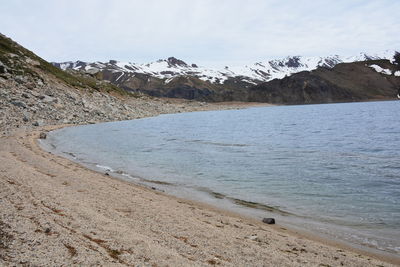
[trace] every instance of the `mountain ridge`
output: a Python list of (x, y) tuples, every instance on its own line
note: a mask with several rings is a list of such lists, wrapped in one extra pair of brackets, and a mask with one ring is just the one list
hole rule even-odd
[[(221, 70), (209, 69), (193, 64), (189, 64), (173, 57), (145, 64), (126, 63), (113, 60), (104, 63), (100, 62), (88, 63), (80, 61), (53, 64), (67, 71), (94, 77), (101, 80), (105, 80), (129, 92), (138, 92), (157, 97), (182, 98), (209, 102), (232, 101), (270, 102), (283, 104), (323, 103), (325, 94), (312, 96), (304, 99), (298, 97), (288, 98), (286, 103), (283, 96), (287, 93), (282, 81), (294, 80), (288, 84), (300, 87), (291, 93), (301, 94), (302, 82), (293, 82), (301, 76), (295, 74), (303, 73), (300, 78), (304, 84), (309, 79), (314, 87), (312, 94), (323, 93), (317, 85), (329, 86), (330, 95), (325, 102), (338, 101), (342, 102), (353, 101), (361, 101), (375, 98), (380, 99), (385, 97), (389, 99), (395, 96), (390, 92), (396, 89), (396, 81), (389, 76), (400, 76), (400, 72), (396, 72), (393, 63), (394, 51), (388, 50), (380, 54), (369, 55), (362, 53), (352, 57), (342, 58), (336, 55), (328, 57), (303, 57), (299, 56), (289, 57), (278, 60), (271, 60), (266, 63), (260, 62), (234, 70), (228, 66)], [(368, 84), (375, 84), (384, 86), (384, 90), (376, 95), (372, 93), (358, 94), (360, 89), (357, 83), (357, 73), (353, 72), (354, 68), (359, 75), (367, 75), (370, 83), (363, 84), (365, 91), (377, 92), (374, 88), (370, 88)], [(349, 79), (353, 81), (343, 85), (333, 77), (329, 82), (324, 80), (324, 76), (314, 76), (315, 72), (320, 73), (322, 69), (327, 73), (332, 73), (339, 79)], [(274, 90), (274, 94), (282, 94), (282, 98), (278, 97), (266, 97), (265, 92), (259, 88), (270, 88), (270, 84), (284, 91), (279, 92)], [(345, 68), (349, 75), (344, 77), (338, 69), (344, 69), (339, 66), (345, 64), (353, 65), (353, 67)], [(393, 80), (390, 86), (384, 82), (388, 79)], [(353, 93), (351, 88), (358, 88)], [(337, 90), (343, 93), (336, 94), (335, 90)], [(351, 96), (348, 100), (345, 95)], [(393, 87), (390, 91), (388, 87)]]
[(322, 67), (326, 67), (331, 68), (340, 63), (348, 63), (368, 60), (387, 59), (391, 59), (395, 51), (387, 50), (380, 53), (374, 54), (359, 53), (358, 55), (349, 57), (343, 57), (336, 55), (321, 57), (288, 56), (284, 58), (265, 61), (260, 61), (249, 65), (239, 66), (226, 66), (223, 68), (207, 68), (194, 63), (189, 64), (182, 60), (174, 57), (170, 57), (166, 59), (160, 59), (156, 61), (148, 63), (135, 63), (112, 60), (105, 62), (95, 61), (97, 62), (71, 61), (58, 63), (54, 62), (52, 64), (64, 70), (72, 69), (86, 72), (90, 74), (95, 74), (100, 71), (107, 70), (116, 73), (121, 73), (119, 80), (125, 75), (135, 73), (149, 75), (161, 79), (166, 83), (179, 76), (192, 76), (204, 81), (207, 81), (214, 84), (224, 84), (226, 80), (235, 78), (249, 85), (254, 85), (272, 80), (276, 78), (280, 79), (302, 71), (310, 71)]

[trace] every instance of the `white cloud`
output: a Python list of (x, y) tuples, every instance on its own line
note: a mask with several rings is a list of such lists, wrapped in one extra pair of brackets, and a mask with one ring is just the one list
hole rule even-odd
[(98, 0), (44, 0), (30, 1), (16, 0), (12, 1), (1, 0), (2, 32), (47, 59), (52, 61), (73, 60), (106, 60), (110, 58), (140, 62), (150, 61), (171, 56), (179, 57), (190, 62), (202, 63), (249, 62), (296, 54), (309, 55), (352, 54), (364, 51), (371, 52), (389, 49), (396, 49), (400, 41), (400, 20), (396, 14), (400, 14), (400, 0), (356, 0), (350, 1), (338, 0), (334, 1), (290, 0), (285, 1), (271, 0), (221, 0), (217, 1), (205, 0), (149, 0), (145, 1), (119, 0), (112, 1)]

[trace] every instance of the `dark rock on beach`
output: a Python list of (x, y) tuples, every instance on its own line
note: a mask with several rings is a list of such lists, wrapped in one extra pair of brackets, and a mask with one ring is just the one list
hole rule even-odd
[(273, 218), (263, 218), (262, 222), (268, 224), (275, 224), (275, 219)]
[(47, 138), (47, 134), (43, 132), (41, 132), (39, 136), (40, 139), (46, 139)]
[(13, 101), (10, 103), (18, 107), (25, 108), (27, 107), (25, 103), (21, 101)]

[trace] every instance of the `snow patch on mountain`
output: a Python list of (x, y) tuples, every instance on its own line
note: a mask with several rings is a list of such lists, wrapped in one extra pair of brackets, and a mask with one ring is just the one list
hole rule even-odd
[(391, 75), (392, 73), (390, 69), (385, 69), (375, 64), (371, 65), (369, 67), (374, 69), (376, 72), (381, 73), (387, 75)]

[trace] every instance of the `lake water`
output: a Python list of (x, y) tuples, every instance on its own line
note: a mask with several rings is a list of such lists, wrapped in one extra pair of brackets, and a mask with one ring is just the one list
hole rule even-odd
[(358, 244), (394, 253), (400, 253), (400, 101), (315, 105), (263, 107), (238, 110), (201, 112), (165, 115), (145, 119), (66, 128), (51, 133), (46, 141), (50, 150), (68, 157), (85, 165), (137, 183), (143, 183), (176, 195), (203, 201), (258, 217), (275, 217), (280, 222)]

